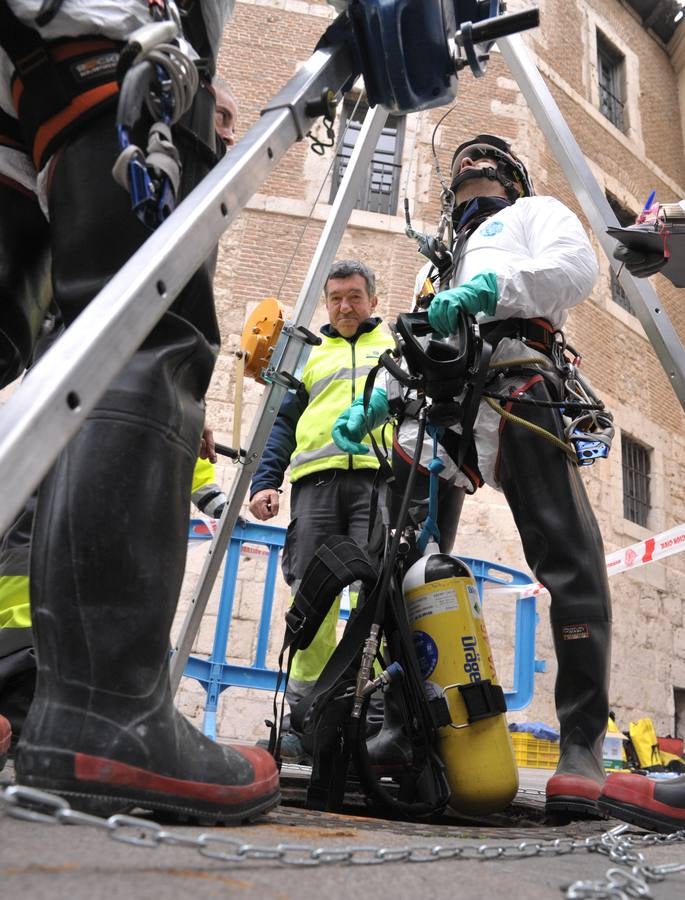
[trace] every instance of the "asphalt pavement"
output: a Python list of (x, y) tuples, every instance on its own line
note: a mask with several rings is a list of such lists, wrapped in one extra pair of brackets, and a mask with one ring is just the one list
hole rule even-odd
[[(302, 805), (308, 771), (305, 767), (287, 766), (283, 773), (285, 803), (254, 824), (231, 828), (175, 826), (137, 816), (133, 824), (113, 828), (100, 819), (98, 826), (27, 821), (11, 817), (4, 789), (13, 781), (11, 764), (0, 776), (0, 898), (35, 900), (100, 900), (197, 900), (227, 896), (258, 900), (336, 900), (340, 898), (438, 898), (496, 898), (506, 894), (506, 900), (573, 897), (651, 897), (655, 900), (681, 900), (685, 895), (685, 835), (674, 842), (630, 827), (620, 836), (601, 837), (620, 823), (615, 820), (553, 824), (544, 819), (544, 786), (552, 770), (520, 769), (520, 791), (511, 807), (503, 813), (480, 820), (449, 816), (428, 822), (391, 821), (370, 816), (363, 807), (348, 806), (342, 814), (307, 810)], [(597, 882), (589, 893), (587, 886), (567, 895), (569, 886), (580, 881)], [(660, 872), (653, 869), (630, 873), (634, 865), (668, 868)], [(597, 850), (602, 846), (613, 849), (615, 860)]]

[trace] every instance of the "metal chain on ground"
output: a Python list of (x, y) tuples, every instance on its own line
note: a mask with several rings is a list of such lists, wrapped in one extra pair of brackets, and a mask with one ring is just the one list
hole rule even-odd
[(627, 825), (623, 825), (601, 835), (601, 843), (595, 848), (596, 852), (606, 855), (614, 862), (622, 863), (624, 867), (613, 867), (607, 870), (604, 881), (579, 880), (567, 887), (565, 896), (574, 900), (583, 898), (616, 898), (620, 900), (638, 897), (651, 898), (650, 882), (661, 882), (669, 875), (685, 871), (685, 863), (669, 863), (658, 866), (649, 864), (642, 852), (638, 849), (660, 844), (672, 844), (685, 842), (685, 829), (669, 834), (624, 834)]
[(578, 881), (562, 888), (567, 898), (615, 898), (621, 900), (637, 897), (652, 898), (649, 882), (663, 881), (668, 875), (685, 871), (685, 863), (670, 863), (658, 866), (649, 864), (638, 848), (685, 843), (685, 830), (669, 834), (625, 835), (626, 824), (599, 835), (582, 839), (564, 838), (542, 841), (524, 841), (514, 844), (417, 845), (401, 847), (380, 847), (365, 845), (341, 847), (321, 847), (283, 843), (272, 846), (251, 844), (222, 834), (206, 833), (191, 837), (166, 830), (156, 822), (125, 815), (114, 815), (106, 819), (73, 810), (67, 801), (57, 795), (19, 785), (12, 785), (0, 791), (0, 811), (12, 817), (37, 823), (91, 826), (106, 832), (112, 839), (138, 847), (155, 848), (162, 845), (195, 849), (203, 856), (229, 863), (241, 863), (252, 860), (294, 867), (312, 867), (345, 863), (351, 865), (376, 865), (394, 862), (422, 863), (450, 860), (481, 860), (542, 858), (549, 856), (561, 856), (582, 852), (600, 853), (631, 868), (610, 867), (603, 881)]

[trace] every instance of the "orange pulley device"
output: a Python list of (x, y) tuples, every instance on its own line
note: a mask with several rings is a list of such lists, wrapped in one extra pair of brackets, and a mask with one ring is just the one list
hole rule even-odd
[(233, 446), (239, 449), (242, 413), (243, 381), (245, 375), (262, 384), (266, 383), (262, 374), (269, 365), (284, 324), (283, 312), (280, 302), (274, 297), (267, 297), (259, 303), (249, 316), (243, 330), (241, 338), (241, 349), (236, 352), (235, 390), (233, 416)]
[(276, 344), (280, 336), (284, 323), (283, 312), (280, 302), (274, 297), (267, 297), (259, 303), (250, 315), (244, 327), (241, 338), (241, 354), (244, 364), (244, 373), (249, 377), (254, 378), (258, 383), (265, 384), (262, 373), (270, 361)]

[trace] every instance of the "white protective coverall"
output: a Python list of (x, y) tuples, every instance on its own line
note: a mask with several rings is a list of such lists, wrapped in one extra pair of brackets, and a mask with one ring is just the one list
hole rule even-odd
[[(464, 283), (480, 272), (488, 270), (496, 272), (499, 297), (495, 317), (477, 316), (480, 323), (510, 318), (544, 318), (556, 329), (563, 328), (569, 309), (588, 297), (597, 278), (598, 266), (594, 252), (578, 218), (557, 199), (547, 196), (521, 197), (512, 205), (497, 212), (480, 225), (466, 242), (451, 286)], [(490, 486), (499, 487), (495, 474), (501, 417), (485, 403), (481, 402), (474, 428), (479, 467), (484, 480)], [(529, 358), (533, 361), (542, 356), (519, 340), (503, 337), (493, 354), (492, 363)], [(441, 477), (469, 489), (472, 483), (443, 451), (440, 456), (445, 466)], [(415, 420), (405, 419), (400, 428), (399, 442), (408, 455), (412, 456), (417, 428)], [(424, 441), (421, 462), (425, 467), (433, 457), (432, 439)], [(416, 277), (416, 294), (420, 289), (431, 267), (428, 263)]]

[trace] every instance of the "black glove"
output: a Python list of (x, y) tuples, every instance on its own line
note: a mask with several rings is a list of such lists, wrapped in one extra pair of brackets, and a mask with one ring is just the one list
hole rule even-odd
[(656, 273), (666, 264), (667, 258), (660, 252), (645, 252), (631, 249), (620, 243), (618, 243), (613, 252), (614, 258), (622, 262), (633, 276), (640, 278), (647, 277)]

